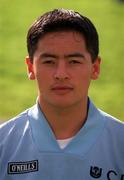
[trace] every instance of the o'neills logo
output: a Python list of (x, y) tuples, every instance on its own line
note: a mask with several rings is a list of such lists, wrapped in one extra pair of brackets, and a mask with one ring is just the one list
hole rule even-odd
[(8, 165), (8, 174), (20, 174), (33, 172), (38, 171), (38, 160), (31, 160), (33, 161), (19, 162), (9, 162)]

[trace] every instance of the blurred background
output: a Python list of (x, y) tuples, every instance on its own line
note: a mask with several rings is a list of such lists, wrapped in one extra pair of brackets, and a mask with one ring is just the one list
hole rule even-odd
[(124, 120), (124, 111), (123, 107), (124, 103), (124, 37), (124, 2), (121, 0), (70, 0), (60, 0), (62, 1), (54, 0), (37, 0), (33, 1), (27, 0), (20, 0), (22, 1), (14, 0), (13, 1), (7, 0), (0, 0), (0, 121), (6, 121), (11, 118), (17, 115), (17, 114), (35, 104), (37, 93), (36, 86), (34, 81), (29, 81), (27, 75), (27, 71), (25, 62), (25, 58), (27, 54), (26, 43), (26, 37), (27, 31), (29, 27), (35, 19), (43, 13), (50, 10), (57, 8), (62, 8), (73, 9), (90, 18), (95, 25), (99, 33), (100, 45), (100, 55), (102, 59), (101, 74), (99, 80), (93, 81), (90, 90), (89, 95), (96, 105), (98, 107), (103, 110), (120, 119), (120, 120)]

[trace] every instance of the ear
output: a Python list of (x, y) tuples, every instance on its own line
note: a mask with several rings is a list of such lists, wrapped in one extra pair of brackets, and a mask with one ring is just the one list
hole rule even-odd
[(27, 66), (28, 76), (30, 80), (34, 80), (35, 79), (35, 75), (34, 71), (33, 64), (28, 56), (26, 58), (26, 62)]
[(100, 68), (101, 58), (98, 56), (93, 64), (93, 68), (92, 72), (91, 79), (94, 80), (98, 79), (100, 72)]

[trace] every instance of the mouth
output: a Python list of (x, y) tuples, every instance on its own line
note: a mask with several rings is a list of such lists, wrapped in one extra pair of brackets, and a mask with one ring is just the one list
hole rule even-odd
[(55, 86), (50, 89), (57, 94), (62, 95), (68, 93), (73, 90), (73, 88), (69, 86)]

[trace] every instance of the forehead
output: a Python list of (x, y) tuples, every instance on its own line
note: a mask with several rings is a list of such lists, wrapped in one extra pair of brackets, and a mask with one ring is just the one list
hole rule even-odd
[(62, 48), (74, 46), (72, 47), (86, 47), (86, 45), (84, 36), (80, 33), (75, 31), (60, 31), (58, 32), (50, 32), (46, 34), (42, 37), (40, 38), (38, 42), (38, 46), (43, 48), (44, 47), (50, 48), (51, 46), (51, 48), (56, 47), (56, 48), (61, 46)]
[(78, 37), (82, 38), (80, 37), (84, 38), (82, 34), (80, 32), (68, 30), (66, 31), (67, 30), (63, 31), (65, 30), (60, 31), (62, 30), (58, 31), (53, 32), (55, 31), (52, 32), (49, 32), (45, 34), (44, 35), (41, 39), (47, 38), (51, 38), (56, 37), (63, 38), (67, 36), (70, 36), (68, 37), (72, 36), (74, 38), (78, 38), (76, 37), (80, 38)]

